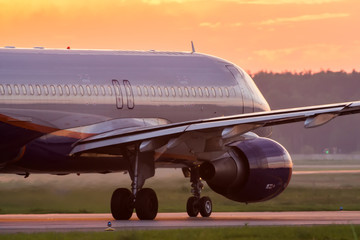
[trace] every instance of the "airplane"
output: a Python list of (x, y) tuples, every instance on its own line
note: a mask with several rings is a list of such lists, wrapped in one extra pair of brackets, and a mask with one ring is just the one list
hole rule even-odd
[(0, 49), (0, 173), (27, 176), (42, 173), (61, 175), (71, 174), (128, 172), (131, 180), (131, 189), (119, 188), (114, 191), (111, 200), (111, 213), (115, 220), (129, 220), (135, 211), (139, 220), (154, 220), (158, 211), (158, 200), (154, 189), (143, 187), (146, 180), (154, 176), (156, 168), (181, 168), (185, 177), (190, 177), (192, 195), (185, 204), (189, 217), (209, 217), (212, 212), (212, 202), (209, 197), (201, 195), (204, 180), (214, 192), (237, 202), (249, 203), (270, 200), (285, 190), (291, 178), (293, 164), (289, 154), (283, 146), (270, 138), (272, 126), (297, 122), (304, 122), (305, 129), (320, 126), (339, 116), (360, 113), (360, 101), (278, 110), (272, 110), (252, 79), (244, 70), (232, 63), (223, 59), (193, 51), (188, 52), (95, 50), (51, 49), (38, 48), (28, 49), (5, 47)]

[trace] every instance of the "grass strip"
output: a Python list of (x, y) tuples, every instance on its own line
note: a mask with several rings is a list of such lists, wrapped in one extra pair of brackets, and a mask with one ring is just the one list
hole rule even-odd
[[(53, 213), (106, 213), (110, 212), (110, 200), (113, 189), (72, 189), (65, 192), (57, 192), (45, 187), (29, 188), (18, 190), (0, 190), (0, 214), (11, 214), (15, 213), (30, 214)], [(222, 212), (225, 211), (276, 211), (337, 211), (341, 207), (345, 210), (360, 210), (360, 188), (344, 188), (340, 189), (328, 188), (313, 188), (289, 187), (283, 194), (269, 201), (259, 203), (245, 204), (232, 201), (207, 189), (203, 194), (212, 197), (214, 211)], [(186, 200), (191, 195), (179, 189), (171, 191), (168, 189), (156, 189), (158, 194), (160, 212), (181, 212), (185, 211)]]
[(161, 230), (141, 230), (139, 231), (129, 230), (110, 232), (70, 232), (66, 233), (58, 232), (34, 233), (0, 234), (0, 239), (5, 240), (30, 240), (34, 239), (39, 240), (45, 239), (62, 240), (69, 240), (76, 239), (90, 240), (94, 239), (99, 240), (103, 239), (110, 240), (128, 240), (126, 239), (136, 240), (140, 239), (155, 240), (170, 239), (174, 240), (178, 239), (180, 240), (185, 239), (189, 240), (194, 239), (198, 240), (241, 239), (247, 239), (254, 240), (258, 239), (277, 240), (282, 239), (291, 240), (304, 239), (319, 240), (338, 239), (340, 240), (353, 239), (357, 240), (360, 233), (360, 225), (330, 225), (328, 226), (308, 226), (286, 227), (282, 226), (276, 227), (252, 227), (246, 226), (242, 227), (220, 228), (207, 228), (185, 229)]

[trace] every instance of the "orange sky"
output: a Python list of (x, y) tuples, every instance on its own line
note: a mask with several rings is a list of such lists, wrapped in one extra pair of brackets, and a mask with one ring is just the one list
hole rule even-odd
[(0, 46), (8, 46), (27, 47), (42, 46), (50, 48), (64, 48), (69, 45), (73, 48), (144, 50), (171, 50), (190, 51), (190, 41), (193, 40), (197, 51), (221, 57), (231, 61), (251, 72), (262, 70), (282, 71), (287, 70), (295, 71), (310, 70), (317, 71), (321, 69), (344, 70), (349, 71), (353, 69), (360, 70), (360, 1), (355, 0), (206, 0), (44, 0), (0, 0)]

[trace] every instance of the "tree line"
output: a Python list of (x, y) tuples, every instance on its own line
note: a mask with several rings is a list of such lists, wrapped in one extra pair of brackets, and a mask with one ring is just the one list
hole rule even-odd
[[(348, 73), (344, 71), (340, 71), (336, 72), (328, 70), (315, 73), (309, 71), (297, 73), (287, 72), (277, 73), (262, 71), (251, 75), (273, 110), (277, 109), (317, 105), (360, 100), (360, 72), (354, 71)], [(360, 152), (360, 114), (336, 118), (324, 125), (313, 129), (304, 129), (303, 123), (295, 123), (274, 127), (272, 138), (278, 141), (288, 149), (290, 153), (302, 153), (306, 154), (330, 152), (331, 153), (353, 153)]]

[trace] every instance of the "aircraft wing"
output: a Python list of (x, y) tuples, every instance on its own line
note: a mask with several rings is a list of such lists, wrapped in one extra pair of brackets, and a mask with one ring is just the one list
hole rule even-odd
[(118, 147), (138, 143), (140, 152), (157, 149), (165, 145), (170, 147), (178, 142), (181, 135), (186, 133), (199, 132), (213, 133), (218, 135), (224, 139), (230, 139), (261, 127), (265, 127), (289, 123), (304, 121), (304, 127), (307, 128), (317, 127), (326, 123), (338, 116), (360, 113), (360, 101), (351, 102), (296, 108), (286, 109), (227, 116), (223, 117), (197, 120), (177, 123), (131, 129), (127, 131), (123, 129), (116, 129), (108, 132), (95, 135), (81, 140), (74, 144), (73, 148), (70, 155), (78, 154), (88, 152), (96, 152), (104, 149)]

